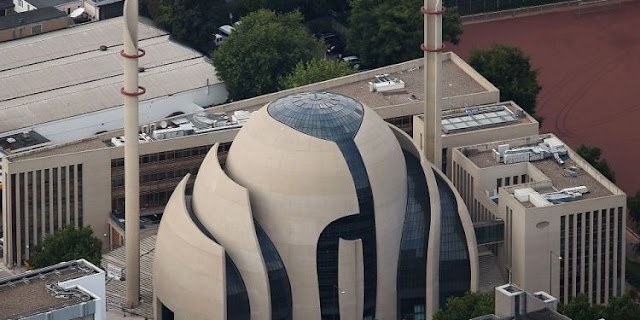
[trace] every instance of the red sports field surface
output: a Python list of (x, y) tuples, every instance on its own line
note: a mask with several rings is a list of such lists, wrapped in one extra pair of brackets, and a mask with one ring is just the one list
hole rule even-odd
[(607, 160), (615, 171), (618, 185), (627, 193), (634, 193), (640, 189), (640, 2), (636, 1), (613, 6), (610, 10), (587, 13), (578, 17), (575, 10), (497, 21), (465, 25), (460, 45), (452, 49), (466, 60), (472, 48), (488, 48), (494, 43), (513, 45), (520, 47), (531, 56), (533, 67), (539, 69), (538, 81), (543, 88), (538, 97), (537, 113), (545, 118), (541, 132), (553, 132), (572, 147), (585, 144), (601, 147)]

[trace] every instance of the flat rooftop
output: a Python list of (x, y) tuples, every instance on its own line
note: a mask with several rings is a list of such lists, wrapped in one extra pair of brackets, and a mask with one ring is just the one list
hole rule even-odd
[[(389, 73), (389, 78), (397, 78), (405, 82), (405, 90), (401, 90), (396, 92), (383, 93), (373, 92), (369, 92), (369, 84), (373, 79), (367, 79), (331, 88), (327, 90), (336, 93), (345, 95), (353, 98), (372, 108), (396, 105), (412, 102), (411, 95), (415, 96), (419, 100), (424, 101), (424, 65), (417, 65), (398, 72)], [(451, 60), (443, 60), (442, 65), (442, 82), (443, 80), (442, 93), (443, 97), (452, 97), (484, 92), (487, 90)], [(422, 59), (418, 59), (419, 64), (423, 63)], [(384, 73), (384, 67), (379, 73)]]
[[(613, 193), (599, 181), (585, 170), (579, 163), (569, 156), (563, 159), (564, 163), (562, 166), (552, 157), (536, 161), (528, 161), (528, 163), (538, 169), (550, 180), (553, 187), (539, 188), (535, 189), (540, 193), (556, 192), (566, 188), (572, 188), (582, 186), (586, 186), (589, 192), (576, 199), (577, 201), (613, 195)], [(478, 152), (467, 152), (467, 158), (480, 168), (486, 168), (511, 165), (496, 161), (493, 150), (489, 150)], [(529, 145), (511, 145), (518, 148), (537, 145), (537, 143)], [(534, 206), (528, 202), (524, 202), (525, 206)], [(461, 148), (463, 149), (468, 148), (473, 150), (473, 146)], [(541, 138), (548, 137), (545, 134)]]
[[(269, 102), (281, 96), (300, 91), (327, 91), (347, 95), (359, 100), (374, 109), (392, 107), (384, 110), (385, 118), (389, 118), (412, 115), (421, 111), (420, 104), (424, 97), (424, 67), (422, 58), (406, 62), (319, 83), (221, 105), (203, 110), (210, 114), (225, 113), (229, 115), (236, 111), (255, 111)], [(459, 58), (453, 53), (446, 53), (443, 62), (443, 82), (446, 84), (443, 89), (443, 97), (448, 98), (470, 96), (492, 92), (497, 93), (497, 89), (482, 77), (478, 75)], [(14, 159), (35, 158), (52, 155), (96, 149), (105, 146), (99, 140), (88, 137), (78, 138), (78, 143), (67, 143), (59, 147), (53, 147), (24, 155), (14, 154)], [(369, 87), (369, 82), (374, 80), (375, 74), (386, 74), (391, 78), (398, 78), (406, 84), (404, 89), (386, 93), (370, 92)], [(121, 77), (113, 77), (113, 90), (119, 90)], [(111, 90), (111, 96), (103, 98), (119, 102), (122, 98)], [(182, 77), (163, 80), (169, 82), (162, 87), (172, 87), (170, 82), (179, 79), (184, 82)], [(514, 106), (507, 106), (511, 113), (517, 112), (518, 108)], [(408, 110), (402, 106), (410, 104), (417, 108)], [(144, 78), (149, 71), (141, 74), (141, 84), (145, 82)], [(75, 99), (84, 100), (84, 94), (79, 93)], [(517, 122), (530, 121), (525, 116)], [(68, 105), (72, 101), (66, 101), (57, 105)], [(159, 80), (153, 83), (163, 83)], [(119, 134), (113, 131), (113, 136)], [(143, 97), (149, 96), (148, 92)]]
[(46, 287), (47, 285), (74, 279), (97, 273), (95, 269), (92, 267), (76, 261), (72, 261), (40, 269), (29, 271), (25, 273), (7, 278), (0, 279), (0, 319), (16, 319), (43, 312), (54, 309), (58, 309), (85, 301), (93, 300), (93, 297), (79, 290), (74, 291), (72, 295), (66, 295), (63, 297), (57, 297)]
[(2, 137), (0, 140), (0, 152), (5, 151), (13, 150), (17, 151), (44, 145), (50, 142), (49, 140), (34, 131), (26, 131), (24, 132)]
[[(272, 94), (268, 94), (263, 96), (219, 106), (222, 110), (238, 110), (235, 106), (241, 104), (243, 110), (254, 111), (271, 101), (287, 94), (302, 91), (326, 91), (349, 96), (363, 103), (373, 109), (416, 102), (424, 100), (424, 60), (420, 58), (402, 63), (383, 67), (373, 70), (357, 73), (340, 79), (345, 81), (328, 80), (319, 90), (319, 84), (313, 84)], [(498, 89), (492, 88), (487, 88), (461, 67), (457, 63), (466, 63), (453, 53), (445, 53), (442, 63), (442, 92), (443, 98), (448, 98), (483, 93)], [(369, 92), (369, 82), (373, 82), (375, 74), (388, 74), (391, 79), (396, 78), (404, 82), (405, 88), (390, 92)], [(362, 78), (362, 74), (369, 74), (370, 77)], [(355, 79), (350, 82), (346, 79)]]
[[(0, 120), (0, 134), (27, 128), (33, 128), (39, 125), (80, 115), (117, 107), (123, 104), (123, 99), (119, 92), (123, 76), (123, 58), (118, 54), (122, 48), (122, 31), (123, 17), (82, 25), (0, 44), (0, 56), (4, 57), (0, 71)], [(144, 70), (140, 75), (140, 84), (146, 87), (147, 91), (140, 101), (149, 100), (215, 84), (220, 82), (215, 75), (215, 69), (200, 53), (172, 41), (167, 33), (151, 26), (142, 19), (139, 25), (140, 40), (139, 45), (147, 50), (147, 54), (139, 61)], [(80, 135), (77, 139), (87, 138)]]

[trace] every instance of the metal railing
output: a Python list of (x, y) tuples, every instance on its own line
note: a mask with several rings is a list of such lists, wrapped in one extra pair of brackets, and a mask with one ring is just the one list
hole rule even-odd
[(516, 17), (536, 14), (542, 12), (546, 12), (569, 7), (577, 7), (578, 3), (583, 2), (580, 0), (573, 0), (575, 1), (558, 2), (534, 6), (517, 8), (492, 12), (488, 12), (468, 15), (462, 16), (460, 21), (464, 24), (483, 21), (494, 20)]
[(573, 8), (577, 10), (577, 15), (593, 11), (598, 11), (616, 4), (618, 8), (624, 2), (638, 1), (636, 0), (570, 0), (572, 1), (557, 2), (532, 6), (523, 7), (496, 11), (465, 15), (461, 16), (461, 20), (462, 24), (474, 23), (495, 20), (511, 18), (532, 15), (547, 12), (568, 10)]

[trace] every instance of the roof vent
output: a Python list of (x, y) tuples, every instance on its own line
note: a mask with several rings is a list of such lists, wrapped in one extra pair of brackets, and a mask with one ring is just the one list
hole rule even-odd
[(107, 46), (105, 45), (100, 45), (99, 48), (100, 51), (105, 51), (107, 50)]
[(146, 68), (145, 70), (145, 67), (140, 67), (139, 66), (138, 71), (141, 73), (145, 72)]
[(12, 137), (10, 137), (5, 140), (9, 143), (15, 143), (16, 141), (16, 139)]

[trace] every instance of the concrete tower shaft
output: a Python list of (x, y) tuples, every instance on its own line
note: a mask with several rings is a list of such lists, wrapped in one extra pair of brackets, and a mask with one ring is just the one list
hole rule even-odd
[(138, 96), (144, 93), (145, 89), (138, 84), (138, 59), (144, 55), (144, 50), (138, 48), (138, 0), (125, 0), (124, 9), (124, 27), (123, 34), (124, 48), (120, 53), (124, 60), (124, 87), (120, 90), (124, 97), (124, 130), (125, 144), (124, 149), (125, 173), (125, 217), (126, 277), (127, 285), (126, 308), (133, 308), (138, 306), (140, 293), (140, 280), (139, 227), (140, 210), (139, 201), (139, 166), (138, 133), (139, 124), (138, 115)]
[(441, 116), (441, 101), (442, 91), (441, 87), (442, 83), (441, 77), (442, 61), (442, 57), (441, 53), (444, 48), (442, 41), (442, 16), (444, 12), (442, 5), (441, 0), (425, 0), (421, 11), (424, 15), (424, 42), (421, 46), (421, 49), (424, 53), (424, 61), (425, 65), (424, 76), (425, 89), (424, 134), (423, 141), (421, 141), (422, 147), (427, 159), (437, 167), (442, 168)]

